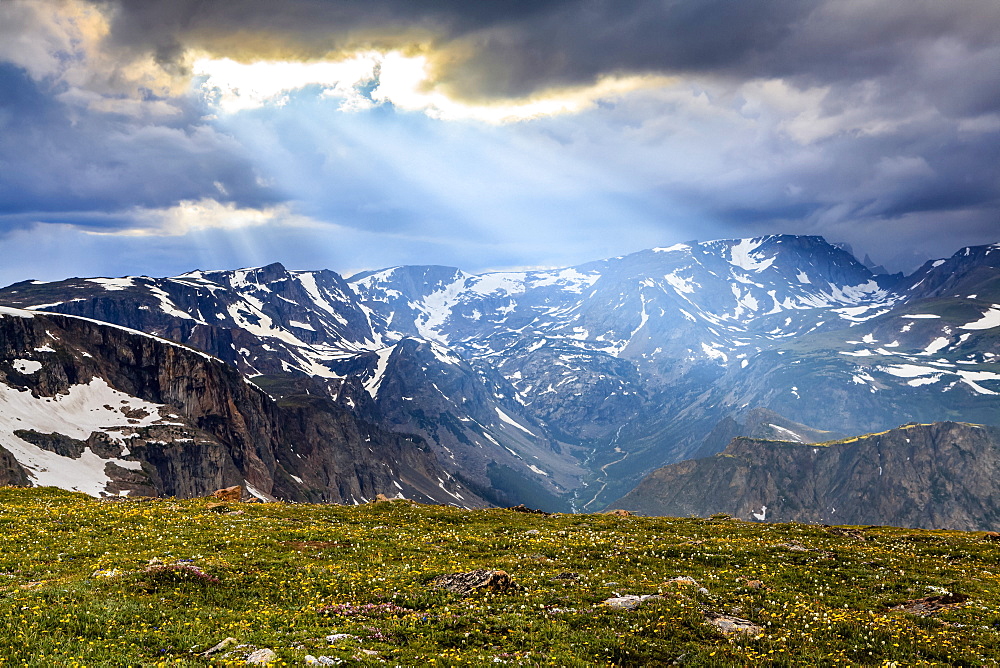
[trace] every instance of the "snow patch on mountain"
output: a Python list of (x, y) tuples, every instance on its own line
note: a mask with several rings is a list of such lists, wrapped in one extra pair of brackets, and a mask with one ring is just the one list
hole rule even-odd
[(494, 409), (502, 421), (520, 430), (533, 437), (537, 437), (535, 434), (517, 422), (501, 409), (495, 406)]
[(430, 341), (430, 348), (432, 353), (439, 362), (450, 365), (458, 365), (463, 363), (462, 359), (453, 353), (453, 351), (445, 346)]
[(210, 293), (214, 293), (220, 291), (224, 291), (226, 288), (208, 279), (203, 271), (196, 270), (165, 279), (165, 282), (181, 285), (185, 287), (206, 290)]
[(129, 435), (137, 428), (161, 422), (161, 405), (148, 402), (113, 389), (102, 378), (94, 378), (89, 383), (71, 386), (67, 393), (49, 397), (37, 397), (27, 390), (20, 390), (0, 384), (0, 445), (9, 451), (37, 485), (49, 485), (100, 496), (111, 479), (104, 471), (109, 463), (131, 470), (141, 470), (139, 462), (115, 458), (101, 458), (87, 447), (79, 458), (66, 457), (31, 444), (15, 435), (16, 430), (34, 431), (43, 434), (60, 434), (78, 440), (86, 440), (94, 432), (102, 432), (122, 446), (122, 456), (127, 456)]
[(998, 395), (1000, 392), (987, 389), (978, 384), (979, 382), (1000, 380), (1000, 374), (983, 371), (978, 372), (972, 371), (960, 370), (956, 372), (961, 377), (963, 382), (969, 386), (979, 394), (990, 395)]
[(262, 268), (260, 267), (254, 267), (234, 270), (228, 273), (230, 277), (229, 283), (234, 289), (254, 288), (267, 291), (271, 291), (266, 286), (258, 282), (256, 278)]
[(656, 253), (666, 253), (677, 252), (690, 251), (692, 246), (683, 243), (679, 243), (668, 247), (661, 247), (653, 248), (652, 251)]
[(728, 363), (728, 357), (725, 352), (722, 351), (720, 345), (716, 343), (708, 343), (702, 342), (700, 345), (702, 350), (706, 357), (724, 363)]
[(35, 317), (30, 311), (22, 309), (0, 306), (0, 317), (9, 316), (29, 319)]
[(41, 362), (34, 360), (28, 360), (18, 359), (13, 362), (14, 369), (20, 373), (28, 375), (32, 375), (38, 372), (42, 367)]
[(347, 321), (333, 306), (328, 299), (325, 298), (317, 284), (314, 272), (294, 272), (293, 274), (298, 280), (309, 296), (313, 305), (332, 316), (336, 321), (343, 325), (348, 325)]
[(773, 429), (787, 440), (795, 442), (804, 442), (801, 436), (795, 432), (784, 427), (769, 422), (768, 426)]
[(410, 304), (422, 314), (413, 321), (421, 336), (429, 340), (434, 340), (447, 343), (448, 335), (439, 331), (451, 314), (452, 307), (458, 302), (461, 294), (466, 285), (467, 277), (463, 274), (444, 287), (429, 294), (421, 302)]
[(134, 286), (133, 278), (127, 277), (121, 278), (96, 278), (84, 279), (89, 282), (101, 285), (106, 291), (112, 291), (125, 290)]
[(542, 272), (533, 272), (529, 275), (528, 287), (532, 289), (548, 286), (558, 286), (566, 292), (581, 294), (601, 277), (599, 272), (583, 273), (574, 268), (565, 269)]
[(733, 265), (742, 269), (759, 273), (770, 267), (775, 262), (775, 256), (764, 258), (753, 252), (763, 244), (766, 238), (759, 238), (757, 239), (741, 239), (732, 248), (729, 262)]
[(1000, 305), (993, 305), (989, 310), (984, 313), (981, 319), (962, 325), (958, 328), (966, 330), (982, 330), (991, 329), (996, 327), (1000, 327)]
[(465, 288), (472, 293), (480, 295), (491, 295), (497, 293), (508, 295), (523, 293), (525, 289), (525, 280), (526, 274), (518, 272), (498, 273), (484, 274), (468, 278), (465, 282)]
[(665, 275), (664, 278), (671, 287), (677, 292), (681, 294), (693, 294), (698, 286), (694, 283), (693, 278), (687, 278), (680, 276), (675, 272)]
[(154, 285), (148, 285), (148, 291), (160, 301), (160, 309), (165, 313), (172, 316), (184, 319), (195, 320), (203, 324), (207, 324), (203, 320), (194, 317), (188, 313), (178, 308), (172, 301), (168, 293), (164, 290)]
[(373, 399), (377, 398), (378, 392), (387, 369), (389, 359), (396, 347), (392, 346), (376, 351), (377, 359), (376, 367), (372, 376), (363, 382), (364, 388)]
[(835, 309), (834, 312), (842, 319), (855, 323), (861, 323), (883, 315), (889, 312), (889, 308), (882, 304), (866, 304), (862, 305)]
[(920, 354), (925, 355), (933, 355), (945, 348), (950, 344), (950, 339), (946, 337), (938, 337), (928, 345)]
[[(1000, 392), (985, 387), (980, 383), (1000, 381), (1000, 373), (989, 371), (977, 371), (962, 369), (955, 369), (953, 365), (943, 361), (930, 363), (936, 366), (927, 366), (915, 364), (900, 364), (877, 366), (875, 370), (907, 380), (906, 384), (912, 387), (919, 387), (937, 383), (949, 377), (955, 381), (960, 382), (980, 395), (998, 395)], [(948, 391), (955, 387), (953, 383), (944, 387), (942, 391)]]

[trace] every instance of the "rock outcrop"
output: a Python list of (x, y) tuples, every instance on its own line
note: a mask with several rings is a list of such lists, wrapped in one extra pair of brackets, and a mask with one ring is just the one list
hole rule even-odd
[(10, 452), (0, 446), (0, 486), (30, 486), (30, 480), (27, 473)]

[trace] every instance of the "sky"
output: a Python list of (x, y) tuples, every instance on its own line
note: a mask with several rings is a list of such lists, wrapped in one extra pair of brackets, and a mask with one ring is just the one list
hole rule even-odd
[(290, 269), (331, 269), (344, 274), (402, 264), (446, 264), (470, 271), (566, 266), (684, 241), (750, 237), (774, 233), (822, 235), (894, 270), (910, 271), (924, 259), (947, 256), (962, 246), (1000, 242), (1000, 1), (982, 0), (379, 0), (0, 0), (0, 283), (75, 276), (172, 275), (195, 269), (224, 269), (281, 262)]

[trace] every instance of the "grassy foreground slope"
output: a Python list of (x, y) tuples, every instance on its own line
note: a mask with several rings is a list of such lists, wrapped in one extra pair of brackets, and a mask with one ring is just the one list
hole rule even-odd
[[(0, 665), (79, 666), (242, 665), (251, 651), (269, 647), (278, 657), (272, 665), (305, 665), (307, 654), (326, 664), (389, 665), (685, 665), (992, 664), (1000, 654), (1000, 545), (983, 534), (879, 527), (849, 529), (798, 524), (754, 524), (723, 518), (709, 520), (578, 515), (540, 516), (497, 509), (469, 511), (397, 501), (357, 506), (214, 503), (207, 499), (102, 501), (58, 490), (0, 488)], [(460, 595), (429, 586), (433, 577), (476, 568), (503, 569), (523, 588), (514, 592)], [(725, 636), (704, 620), (714, 613), (735, 615), (757, 624), (762, 632)], [(614, 594), (659, 594), (634, 611), (600, 604)], [(933, 600), (908, 612), (894, 606), (931, 596), (945, 607), (925, 616)], [(197, 656), (230, 636), (235, 642), (208, 658)], [(698, 583), (668, 582), (679, 575)]]

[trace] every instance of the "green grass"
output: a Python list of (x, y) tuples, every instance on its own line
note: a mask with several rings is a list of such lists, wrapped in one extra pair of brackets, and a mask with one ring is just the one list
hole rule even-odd
[[(818, 526), (750, 524), (719, 516), (711, 520), (573, 515), (538, 516), (496, 509), (476, 511), (388, 502), (358, 506), (233, 503), (210, 509), (208, 500), (132, 500), (105, 502), (55, 489), (0, 489), (0, 665), (63, 666), (244, 665), (243, 653), (211, 659), (196, 656), (229, 636), (246, 646), (273, 648), (281, 665), (304, 665), (305, 655), (337, 657), (353, 665), (668, 665), (676, 660), (691, 666), (796, 665), (991, 665), (1000, 653), (1000, 544), (971, 533), (873, 527), (845, 533)], [(435, 576), (475, 568), (505, 569), (523, 589), (513, 593), (460, 596), (427, 586)], [(935, 593), (935, 587), (970, 596), (965, 604), (924, 619), (890, 607)], [(761, 637), (724, 637), (703, 622), (705, 611), (728, 612), (763, 626)], [(614, 593), (651, 594), (662, 590), (664, 597), (635, 611), (614, 610), (599, 604)], [(708, 593), (663, 584), (671, 577), (691, 575)], [(328, 644), (325, 635), (348, 633), (361, 639)], [(567, 571), (579, 574), (579, 579), (556, 578)], [(151, 560), (168, 566), (147, 571)], [(794, 540), (807, 551), (787, 549)]]

